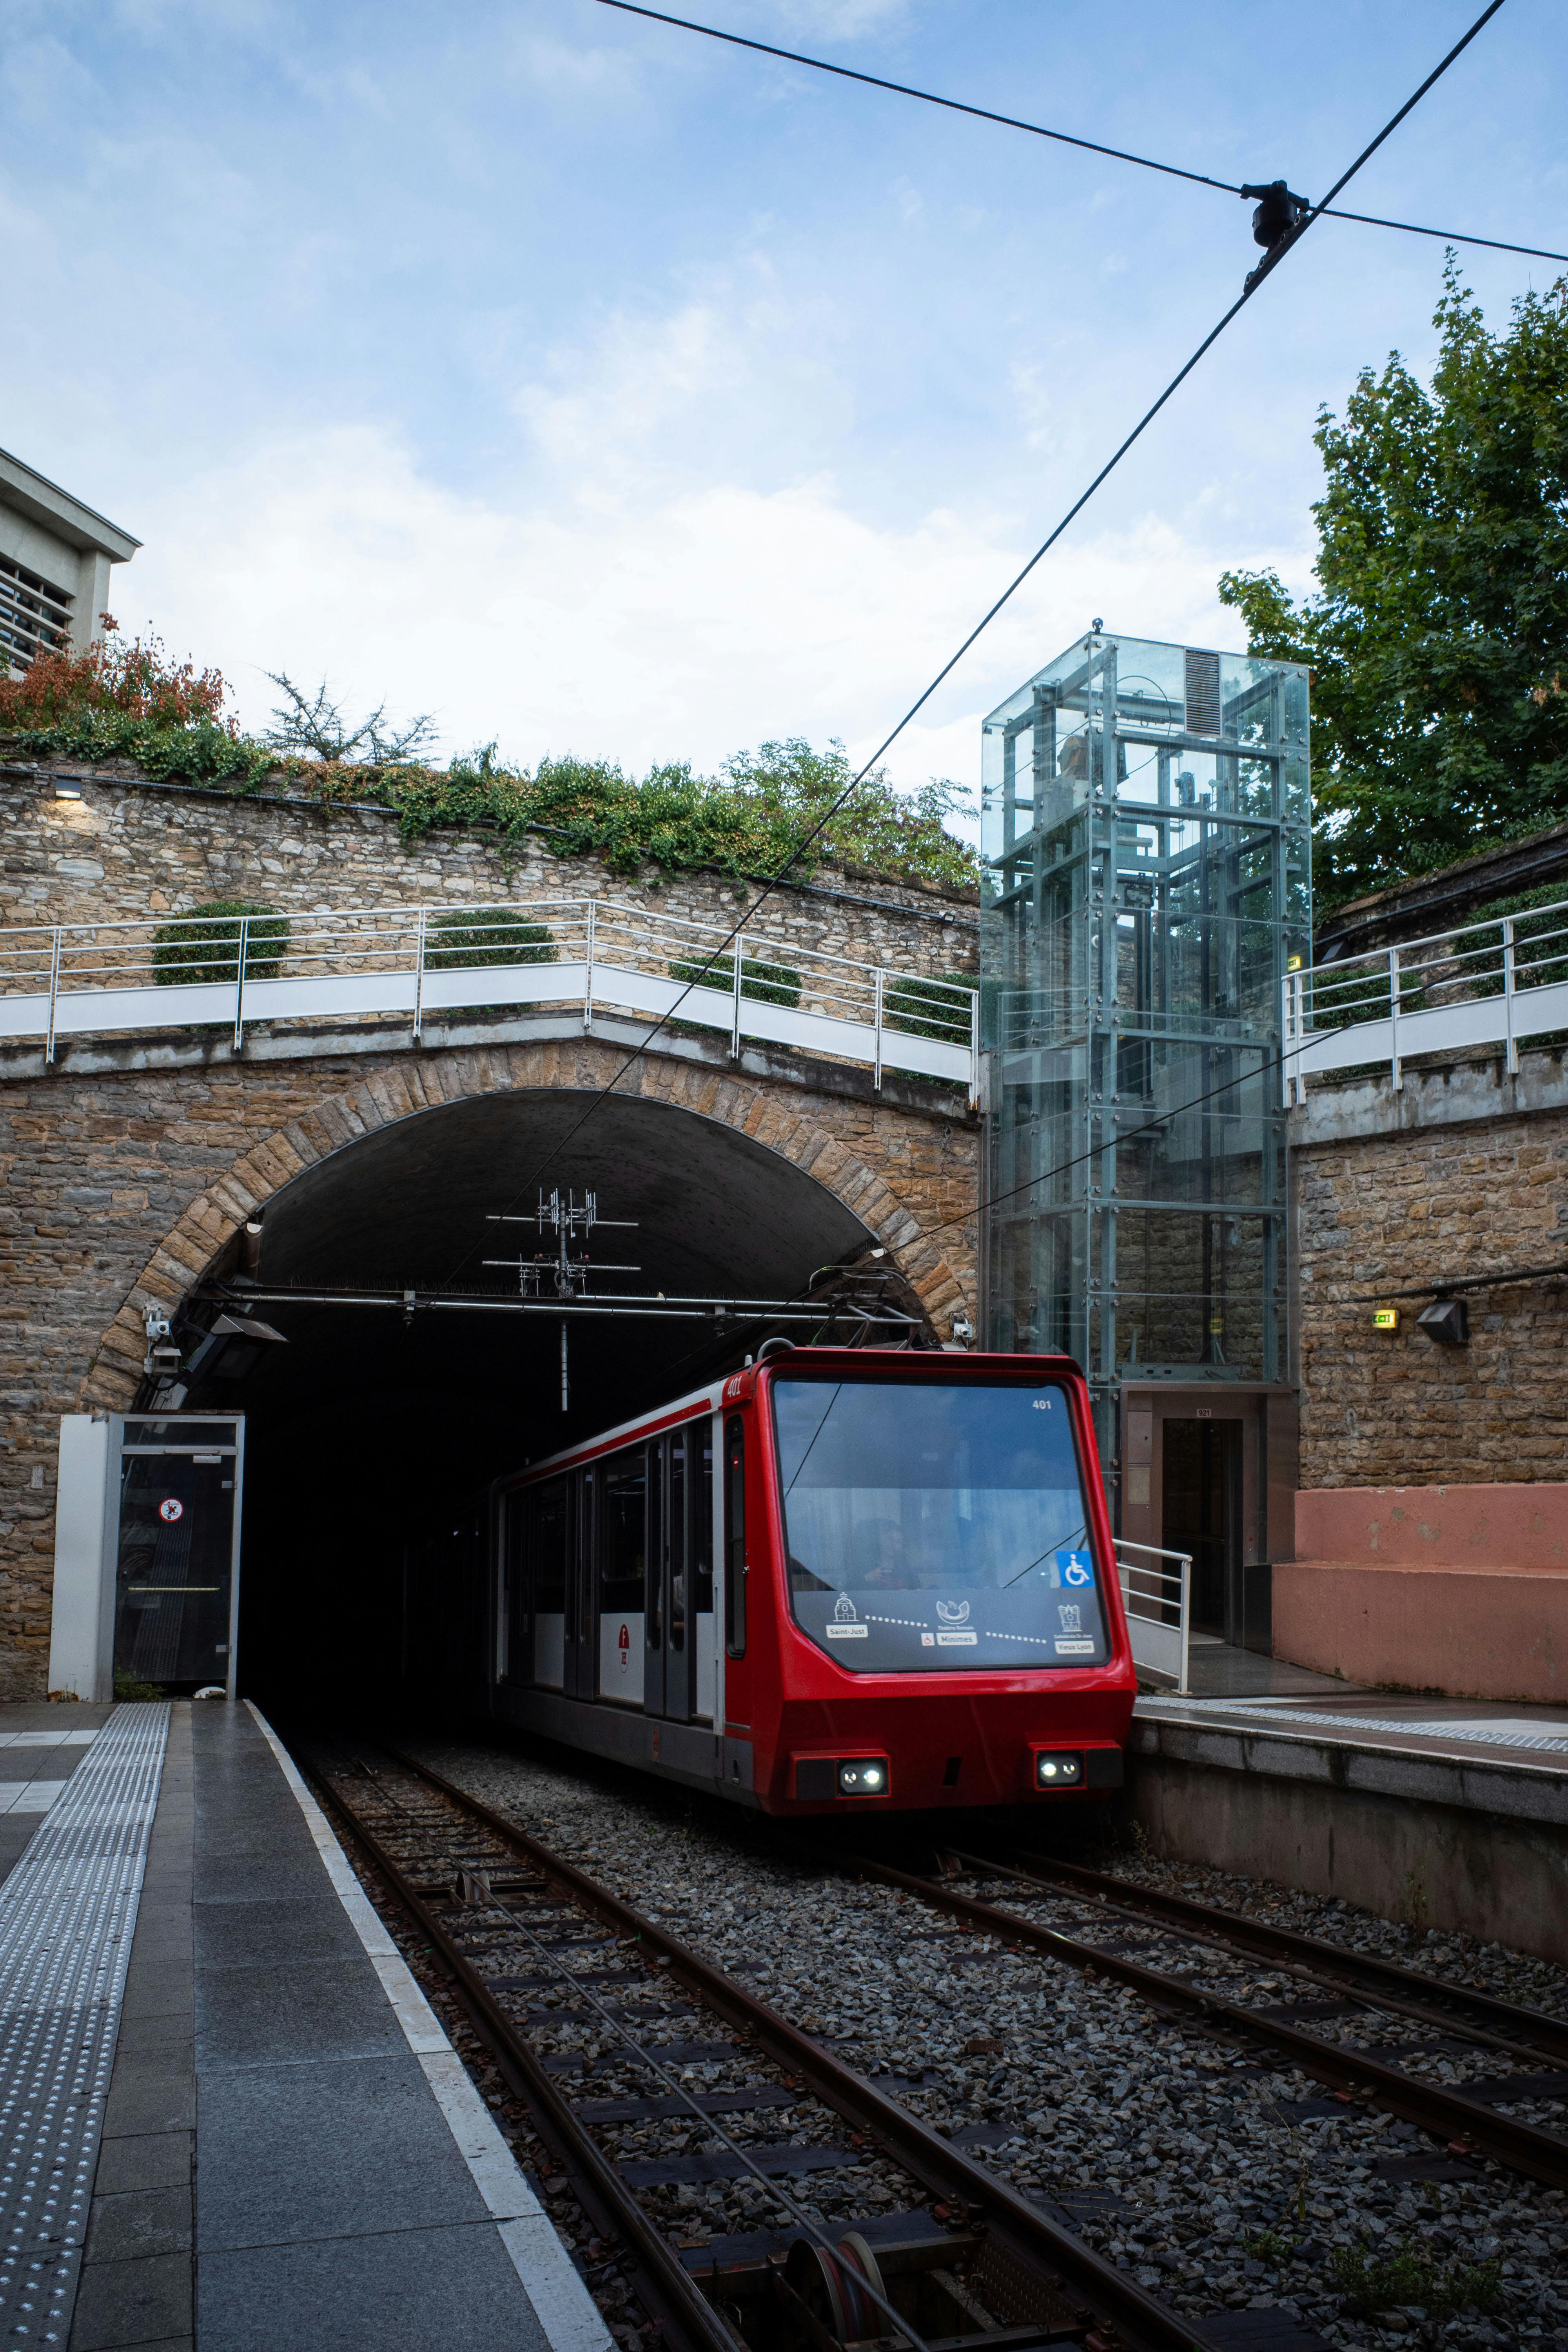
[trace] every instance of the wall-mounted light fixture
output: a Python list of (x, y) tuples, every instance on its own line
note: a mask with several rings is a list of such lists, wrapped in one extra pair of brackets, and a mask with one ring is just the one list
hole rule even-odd
[(1444, 1298), (1436, 1300), (1421, 1311), (1416, 1320), (1434, 1340), (1446, 1347), (1463, 1347), (1468, 1344), (1468, 1307), (1463, 1299)]

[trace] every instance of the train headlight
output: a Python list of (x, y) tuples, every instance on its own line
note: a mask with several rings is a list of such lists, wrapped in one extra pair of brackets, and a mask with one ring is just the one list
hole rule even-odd
[(1080, 1787), (1084, 1781), (1084, 1759), (1079, 1751), (1052, 1751), (1037, 1753), (1036, 1759), (1036, 1786), (1042, 1790), (1058, 1790)]
[(889, 1782), (889, 1768), (884, 1759), (856, 1759), (842, 1760), (838, 1765), (837, 1782), (839, 1795), (848, 1797), (886, 1796)]

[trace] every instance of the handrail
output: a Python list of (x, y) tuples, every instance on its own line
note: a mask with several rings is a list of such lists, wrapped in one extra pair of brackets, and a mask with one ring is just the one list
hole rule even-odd
[[(1131, 1629), (1133, 1622), (1178, 1637), (1173, 1644), (1145, 1638), (1142, 1658), (1134, 1639), (1134, 1663), (1174, 1680), (1176, 1695), (1188, 1696), (1190, 1674), (1190, 1594), (1192, 1553), (1137, 1542), (1120, 1537), (1116, 1543), (1119, 1580)], [(1142, 1553), (1153, 1559), (1177, 1561), (1176, 1570), (1141, 1567), (1120, 1559), (1122, 1550)], [(1152, 1580), (1163, 1589), (1152, 1593), (1136, 1591), (1130, 1580), (1138, 1578)], [(1173, 1655), (1176, 1661), (1174, 1669), (1162, 1661)], [(1173, 1609), (1177, 1614), (1173, 1626), (1167, 1612)], [(1139, 1601), (1152, 1603), (1152, 1608), (1134, 1606)]]
[(752, 1039), (869, 1066), (879, 1088), (885, 1068), (964, 1084), (975, 1100), (979, 990), (941, 976), (858, 961), (766, 933), (733, 937), (724, 926), (594, 895), (451, 906), (387, 906), (218, 917), (196, 914), (0, 928), (0, 1042), (38, 1037), (51, 1064), (61, 1037), (110, 1036), (188, 1026), (229, 1028), (237, 1052), (253, 1025), (329, 1019), (351, 1024), (405, 1014), (416, 1044), (432, 1021), (479, 1008), (576, 1012), (586, 1030), (599, 1014), (626, 1014), (725, 1032), (732, 1056)]
[(1534, 908), (1481, 919), (1415, 940), (1382, 947), (1286, 975), (1283, 982), (1281, 1077), (1286, 1106), (1304, 1102), (1308, 1076), (1386, 1063), (1392, 1088), (1403, 1087), (1405, 1066), (1415, 1055), (1500, 1045), (1508, 1075), (1518, 1075), (1520, 1038), (1568, 1028), (1568, 897)]

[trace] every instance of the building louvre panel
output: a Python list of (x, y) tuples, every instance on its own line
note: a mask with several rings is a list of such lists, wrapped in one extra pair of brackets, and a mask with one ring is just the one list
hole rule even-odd
[(27, 668), (39, 653), (52, 650), (69, 638), (74, 597), (67, 591), (0, 555), (0, 653), (13, 672)]

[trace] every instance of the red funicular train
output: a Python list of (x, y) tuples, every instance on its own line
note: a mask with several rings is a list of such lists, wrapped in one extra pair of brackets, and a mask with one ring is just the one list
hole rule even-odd
[(1086, 1795), (1119, 1785), (1135, 1680), (1082, 1375), (1066, 1358), (801, 1348), (771, 1341), (755, 1366), (497, 1483), (489, 1496), (494, 1715), (555, 1738), (786, 1816), (858, 1805), (925, 1809)]

